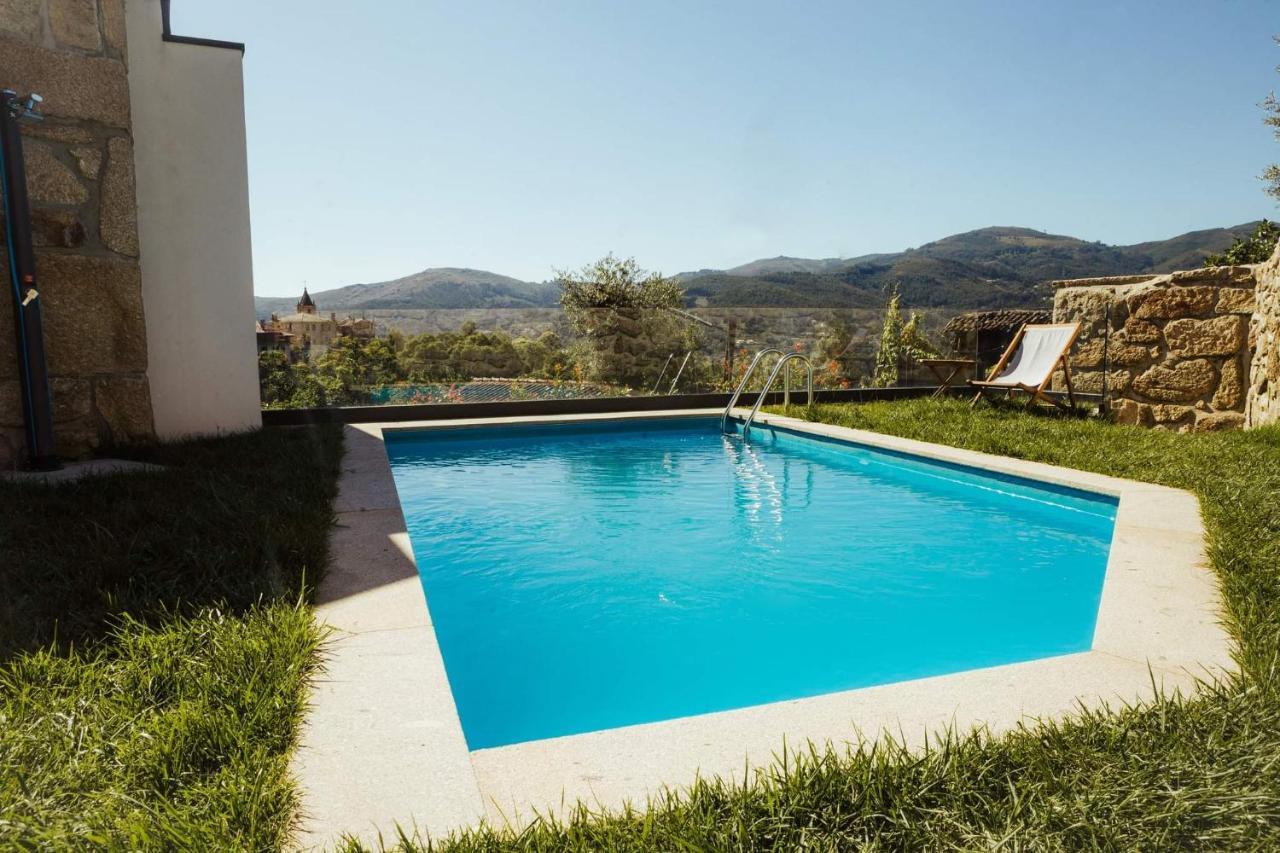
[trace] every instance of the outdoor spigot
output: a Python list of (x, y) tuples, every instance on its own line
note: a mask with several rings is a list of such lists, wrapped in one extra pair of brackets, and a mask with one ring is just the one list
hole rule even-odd
[(44, 117), (39, 112), (40, 107), (44, 100), (38, 93), (30, 93), (25, 100), (21, 99), (16, 91), (4, 88), (0, 93), (0, 99), (13, 117), (19, 120), (42, 121)]

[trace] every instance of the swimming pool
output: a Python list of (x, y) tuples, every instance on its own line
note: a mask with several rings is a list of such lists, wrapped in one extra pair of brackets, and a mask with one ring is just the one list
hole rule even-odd
[(676, 419), (385, 432), (387, 450), (434, 627), (469, 748), (480, 749), (1084, 651), (1091, 647), (1116, 511), (1115, 498), (779, 429), (754, 429), (751, 445), (720, 435), (715, 418)]

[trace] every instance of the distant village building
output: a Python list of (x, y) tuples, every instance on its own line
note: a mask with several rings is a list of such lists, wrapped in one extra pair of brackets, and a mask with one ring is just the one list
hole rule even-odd
[(347, 337), (370, 339), (377, 333), (373, 320), (348, 316), (340, 320), (333, 311), (326, 317), (320, 314), (314, 301), (305, 287), (303, 295), (296, 305), (296, 312), (282, 317), (272, 314), (270, 320), (257, 323), (256, 328), (259, 352), (270, 349), (307, 351), (314, 356), (327, 350), (338, 338)]
[(259, 353), (269, 350), (277, 350), (287, 353), (292, 349), (295, 338), (293, 334), (280, 330), (277, 317), (273, 314), (269, 321), (255, 321), (255, 329), (257, 341), (257, 349)]

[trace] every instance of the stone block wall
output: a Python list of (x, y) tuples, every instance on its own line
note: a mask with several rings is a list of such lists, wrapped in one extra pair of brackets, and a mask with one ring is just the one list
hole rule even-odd
[[(0, 0), (0, 87), (43, 94), (45, 122), (24, 126), (24, 141), (55, 422), (56, 451), (62, 456), (85, 455), (99, 448), (151, 437), (154, 433), (147, 376), (147, 340), (143, 313), (123, 0)], [(23, 431), (7, 258), (0, 249), (6, 287), (0, 302), (0, 467), (12, 466), (22, 455)]]
[(665, 375), (668, 381), (674, 378), (685, 353), (697, 347), (698, 340), (686, 323), (661, 312), (626, 309), (609, 310), (594, 309), (586, 312), (587, 337), (590, 348), (589, 380), (633, 387), (647, 387), (659, 374), (670, 355), (675, 355)]
[[(1069, 359), (1075, 389), (1100, 394), (1106, 376), (1108, 398), (1115, 416), (1121, 422), (1182, 431), (1203, 431), (1244, 426), (1251, 354), (1249, 327), (1256, 308), (1255, 267), (1237, 266), (1182, 271), (1158, 276), (1119, 277), (1055, 282), (1054, 322), (1081, 322), (1083, 331)], [(1061, 372), (1055, 378), (1055, 387), (1063, 388)]]
[(1256, 268), (1256, 309), (1250, 328), (1250, 346), (1252, 354), (1245, 412), (1247, 428), (1280, 422), (1280, 245), (1270, 260)]

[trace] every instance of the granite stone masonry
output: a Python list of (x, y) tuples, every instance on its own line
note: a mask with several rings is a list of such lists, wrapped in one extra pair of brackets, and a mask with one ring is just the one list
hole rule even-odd
[[(1054, 322), (1081, 322), (1084, 331), (1069, 358), (1074, 386), (1081, 391), (1106, 393), (1114, 416), (1119, 422), (1183, 431), (1206, 431), (1254, 426), (1280, 419), (1280, 410), (1273, 391), (1280, 379), (1280, 249), (1267, 264), (1204, 268), (1146, 277), (1133, 276), (1055, 281)], [(1064, 387), (1061, 372), (1055, 378), (1055, 387)]]
[(1246, 426), (1251, 427), (1280, 422), (1280, 245), (1271, 259), (1256, 269), (1255, 310), (1248, 332), (1251, 352), (1247, 375), (1241, 380), (1247, 389), (1245, 404)]
[[(122, 0), (0, 0), (0, 87), (43, 95), (45, 122), (24, 126), (24, 143), (55, 420), (56, 450), (61, 457), (83, 456), (113, 445), (150, 438), (154, 432), (147, 372), (147, 340), (142, 304), (131, 116)], [(21, 458), (24, 438), (15, 358), (12, 301), (7, 295), (0, 300), (0, 469), (14, 466)], [(8, 258), (0, 251), (6, 278)]]

